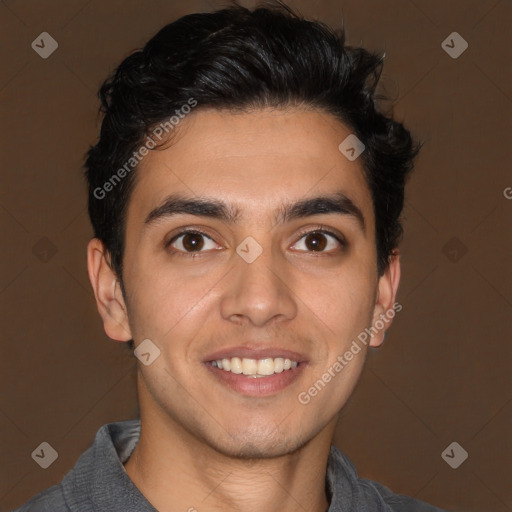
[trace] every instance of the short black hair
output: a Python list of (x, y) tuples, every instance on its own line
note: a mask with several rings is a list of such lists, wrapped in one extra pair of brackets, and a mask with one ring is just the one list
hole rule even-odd
[(95, 236), (102, 241), (124, 291), (122, 276), (126, 212), (136, 173), (138, 151), (158, 125), (172, 128), (169, 120), (194, 106), (195, 110), (210, 108), (235, 111), (247, 111), (259, 108), (301, 106), (327, 112), (346, 124), (366, 146), (361, 156), (364, 172), (372, 196), (376, 225), (377, 268), (379, 276), (385, 271), (402, 235), (400, 216), (403, 208), (405, 183), (420, 145), (414, 142), (408, 130), (390, 115), (379, 112), (376, 89), (383, 68), (383, 56), (361, 48), (346, 46), (344, 30), (335, 30), (320, 22), (307, 20), (282, 2), (257, 6), (253, 11), (236, 4), (214, 12), (188, 14), (165, 26), (140, 49), (127, 56), (101, 87), (99, 94), (104, 115), (99, 141), (88, 150), (85, 166), (89, 190), (88, 209)]

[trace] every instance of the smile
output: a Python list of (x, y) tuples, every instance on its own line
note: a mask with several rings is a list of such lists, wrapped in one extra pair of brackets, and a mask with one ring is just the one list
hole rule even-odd
[(290, 359), (279, 357), (275, 358), (253, 359), (248, 358), (232, 357), (211, 361), (210, 365), (231, 373), (255, 378), (259, 378), (281, 373), (297, 367), (299, 363)]

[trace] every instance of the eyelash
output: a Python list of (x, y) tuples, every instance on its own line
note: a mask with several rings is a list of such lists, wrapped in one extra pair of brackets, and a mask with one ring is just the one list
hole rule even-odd
[[(341, 235), (322, 226), (316, 226), (316, 227), (301, 233), (297, 241), (298, 241), (310, 234), (324, 234), (332, 236), (341, 246), (341, 250), (345, 250), (347, 246), (347, 242)], [(167, 249), (177, 240), (181, 237), (188, 234), (193, 234), (206, 237), (213, 241), (211, 237), (205, 233), (199, 230), (185, 228), (173, 236), (169, 241), (165, 243), (165, 248)], [(170, 249), (171, 254), (183, 257), (195, 258), (201, 256), (203, 251), (186, 252), (174, 249)], [(332, 253), (322, 251), (318, 252), (314, 251), (305, 251), (314, 256), (333, 256)]]

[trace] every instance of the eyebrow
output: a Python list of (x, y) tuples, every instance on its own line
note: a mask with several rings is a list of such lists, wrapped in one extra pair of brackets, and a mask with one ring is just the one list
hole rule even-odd
[[(146, 227), (162, 219), (184, 214), (192, 215), (220, 220), (227, 223), (236, 224), (241, 220), (241, 212), (236, 206), (227, 204), (215, 198), (204, 197), (198, 198), (191, 198), (176, 194), (167, 197), (161, 205), (153, 209), (147, 216), (144, 223)], [(275, 224), (282, 224), (297, 219), (322, 214), (336, 214), (348, 216), (356, 220), (364, 234), (366, 231), (365, 218), (360, 208), (347, 196), (341, 192), (303, 199), (293, 203), (285, 203), (279, 207), (274, 218)]]

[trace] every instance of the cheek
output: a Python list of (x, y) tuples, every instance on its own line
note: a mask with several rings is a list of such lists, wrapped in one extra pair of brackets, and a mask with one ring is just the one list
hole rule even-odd
[[(336, 335), (338, 341), (340, 342), (356, 335), (367, 327), (371, 317), (376, 288), (371, 268), (362, 262), (340, 267), (339, 271), (331, 274), (320, 282), (304, 282), (301, 286), (304, 295), (309, 298), (305, 301), (313, 315), (311, 315), (312, 321), (317, 323), (320, 328)], [(312, 294), (311, 290), (316, 290)]]
[[(197, 319), (206, 314), (206, 309), (210, 307), (215, 286), (221, 276), (212, 273), (208, 275), (194, 276), (186, 275), (182, 272), (174, 272), (169, 268), (140, 264), (136, 274), (132, 272), (129, 277), (127, 292), (129, 297), (129, 319), (134, 336), (138, 339), (148, 338), (157, 341), (165, 342), (179, 331), (181, 337), (193, 337), (195, 333), (204, 323)], [(186, 333), (182, 332), (188, 328), (192, 332)]]

